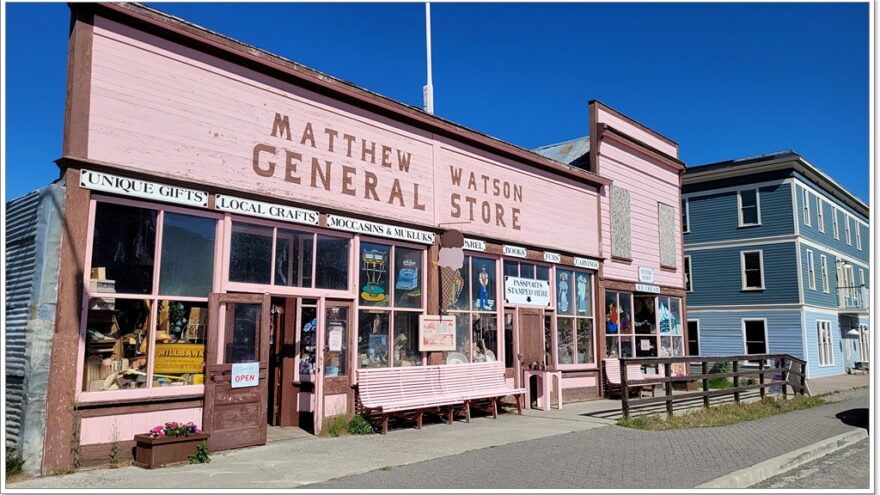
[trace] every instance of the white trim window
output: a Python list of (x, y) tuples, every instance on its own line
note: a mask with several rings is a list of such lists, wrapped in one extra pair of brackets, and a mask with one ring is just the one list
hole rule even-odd
[(684, 198), (680, 201), (682, 201), (681, 211), (682, 211), (682, 233), (690, 233), (689, 224), (690, 224), (689, 219), (689, 203), (688, 198)]
[(687, 319), (687, 336), (688, 340), (687, 355), (692, 356), (701, 355), (699, 329), (700, 319)]
[(811, 226), (811, 219), (810, 210), (809, 197), (810, 193), (806, 188), (802, 188), (803, 215), (804, 221), (804, 225)]
[(687, 292), (693, 292), (692, 271), (692, 260), (690, 255), (686, 255), (684, 258), (684, 270), (685, 284), (685, 288)]
[(839, 225), (838, 218), (838, 210), (836, 206), (832, 205), (833, 226), (833, 230), (834, 238), (838, 240), (840, 239)]
[(865, 325), (859, 325), (859, 353), (860, 361), (865, 362), (869, 362), (870, 358), (870, 343), (868, 331), (868, 327)]
[(833, 347), (831, 327), (831, 321), (827, 320), (817, 320), (817, 334), (818, 356), (818, 365), (821, 367), (830, 366), (834, 365)]
[(854, 219), (854, 224), (856, 236), (856, 246), (858, 250), (862, 250), (861, 231), (859, 222)]
[(739, 218), (739, 225), (740, 227), (761, 225), (759, 189), (754, 189), (740, 190), (737, 195)]
[(851, 246), (852, 244), (852, 240), (850, 222), (850, 217), (848, 214), (844, 214), (845, 220), (845, 228), (846, 240), (847, 244)]
[(827, 256), (823, 254), (824, 255), (820, 255), (822, 275), (823, 291), (825, 293), (830, 293), (830, 288), (829, 277), (827, 261)]
[(817, 224), (819, 231), (823, 233), (825, 232), (824, 209), (824, 205), (825, 201), (817, 196)]
[(816, 290), (816, 283), (814, 261), (814, 255), (813, 250), (806, 250), (807, 258), (807, 264), (808, 276), (809, 288), (812, 290)]
[(760, 249), (756, 251), (741, 251), (742, 290), (764, 290), (764, 285), (763, 258), (763, 253)]
[(859, 268), (860, 281), (860, 285), (861, 287), (865, 287), (865, 276), (864, 269)]
[(768, 354), (767, 319), (742, 319), (742, 326), (744, 350), (744, 354)]

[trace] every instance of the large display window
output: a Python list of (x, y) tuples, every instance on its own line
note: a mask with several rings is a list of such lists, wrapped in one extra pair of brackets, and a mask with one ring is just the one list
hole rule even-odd
[(635, 295), (623, 292), (606, 291), (605, 296), (606, 322), (606, 345), (605, 356), (609, 358), (626, 357), (671, 357), (684, 355), (684, 338), (682, 324), (682, 315), (681, 299), (676, 297)]
[(419, 315), (424, 313), (425, 301), (425, 272), (426, 252), (424, 248), (374, 241), (362, 240), (359, 247), (358, 300), (359, 304), (357, 353), (356, 364), (358, 368), (417, 366), (423, 364), (423, 355), (418, 349)]
[(493, 361), (499, 359), (498, 341), (499, 337), (496, 275), (497, 271), (497, 260), (490, 258), (466, 255), (461, 268), (453, 273), (453, 293), (450, 297), (449, 312), (456, 317), (456, 350), (445, 352), (446, 363), (478, 362)]
[(87, 399), (93, 393), (106, 393), (202, 385), (207, 327), (207, 297), (214, 287), (214, 265), (218, 216), (214, 214), (99, 197), (94, 200), (94, 213), (88, 246), (87, 284), (83, 291), (86, 305), (82, 328), (81, 389)]
[(595, 335), (593, 313), (593, 300), (592, 295), (593, 285), (592, 274), (584, 271), (570, 270), (557, 267), (555, 271), (557, 365), (572, 365), (595, 364)]

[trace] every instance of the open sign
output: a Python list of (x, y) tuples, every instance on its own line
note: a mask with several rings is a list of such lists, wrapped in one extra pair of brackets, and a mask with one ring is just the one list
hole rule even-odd
[(247, 363), (235, 363), (232, 365), (231, 388), (253, 387), (258, 385), (259, 377), (259, 362), (249, 362)]

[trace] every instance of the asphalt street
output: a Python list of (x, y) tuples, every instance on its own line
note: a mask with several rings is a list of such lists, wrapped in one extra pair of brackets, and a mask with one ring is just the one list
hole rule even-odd
[(868, 489), (870, 484), (869, 473), (870, 460), (869, 447), (869, 440), (866, 439), (849, 447), (839, 450), (782, 475), (767, 480), (751, 487), (753, 488), (784, 489)]

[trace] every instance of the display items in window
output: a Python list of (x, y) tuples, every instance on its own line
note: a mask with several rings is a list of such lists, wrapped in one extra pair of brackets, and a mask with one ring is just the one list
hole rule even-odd
[(494, 299), (496, 278), (495, 271), (495, 261), (481, 258), (473, 257), (471, 265), (472, 275), (473, 299), (473, 310), (491, 311), (495, 309), (496, 300)]
[(187, 302), (163, 300), (159, 302), (155, 339), (155, 345), (153, 371), (153, 387), (191, 385), (204, 383), (205, 345), (206, 341), (208, 313), (207, 304), (202, 302)]
[(418, 308), (422, 306), (422, 294), (421, 275), (422, 255), (423, 251), (398, 247), (395, 247), (395, 271), (396, 277), (394, 286), (395, 302), (395, 307), (412, 308)]
[(85, 357), (82, 390), (89, 392), (147, 388), (149, 342), (152, 312), (151, 302), (144, 300), (117, 299), (111, 309), (90, 309), (87, 314), (85, 338)]
[(476, 314), (473, 316), (472, 362), (478, 362), (495, 361), (497, 354), (497, 317), (493, 314)]
[(558, 314), (563, 314), (568, 315), (573, 313), (572, 309), (572, 286), (573, 272), (567, 270), (557, 269), (556, 300), (556, 307)]
[(93, 284), (98, 292), (114, 292), (128, 294), (147, 294), (152, 293), (157, 222), (157, 211), (108, 203), (98, 203), (95, 212), (92, 249), (90, 290)]
[(388, 264), (390, 256), (390, 246), (363, 242), (361, 246), (361, 253), (360, 282), (361, 287), (360, 296), (363, 305), (388, 306), (388, 299)]
[(358, 368), (367, 368), (384, 367), (388, 366), (389, 312), (379, 311), (360, 311), (358, 337)]
[(316, 335), (318, 322), (317, 319), (317, 308), (313, 306), (302, 306), (300, 309), (300, 330), (298, 338), (299, 346), (299, 374), (301, 379), (307, 379), (315, 373), (316, 359)]
[(324, 377), (331, 377), (344, 376), (347, 372), (346, 368), (348, 316), (349, 310), (347, 307), (342, 307), (332, 306), (327, 308), (325, 313), (326, 331), (326, 347)]
[(393, 366), (397, 367), (404, 366), (417, 366), (422, 364), (421, 359), (421, 354), (418, 349), (418, 345), (419, 313), (409, 312), (395, 312), (393, 348)]

